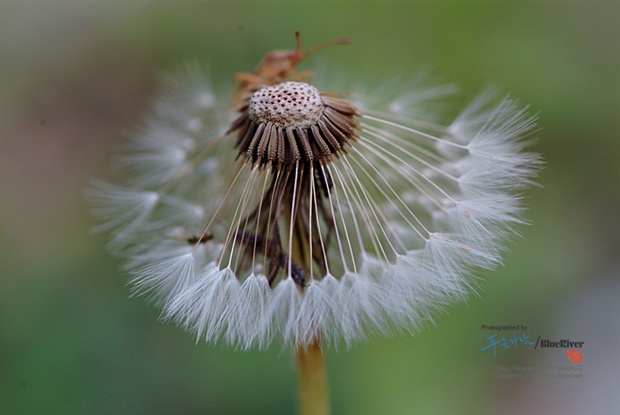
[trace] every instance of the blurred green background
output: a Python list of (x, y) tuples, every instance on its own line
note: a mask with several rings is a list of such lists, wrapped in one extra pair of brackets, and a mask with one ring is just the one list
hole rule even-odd
[[(620, 284), (620, 1), (350, 1), (338, 0), (302, 1), (102, 2), (70, 1), (0, 2), (0, 414), (290, 414), (296, 411), (296, 374), (291, 356), (276, 346), (264, 352), (237, 352), (200, 343), (179, 328), (157, 322), (158, 310), (138, 299), (130, 299), (120, 264), (104, 250), (105, 236), (88, 233), (92, 224), (82, 192), (91, 177), (107, 178), (114, 150), (123, 140), (123, 132), (136, 126), (156, 89), (158, 76), (193, 58), (207, 63), (219, 82), (228, 83), (235, 72), (251, 70), (268, 50), (294, 48), (294, 30), (300, 30), (307, 46), (336, 37), (354, 37), (354, 45), (323, 50), (319, 57), (353, 77), (364, 74), (374, 84), (395, 74), (406, 77), (430, 62), (443, 79), (461, 84), (461, 103), (487, 85), (499, 85), (541, 116), (534, 149), (544, 154), (547, 165), (539, 180), (542, 186), (527, 192), (532, 226), (521, 228), (524, 238), (514, 241), (500, 271), (480, 274), (484, 280), (479, 294), (441, 314), (419, 335), (373, 340), (352, 349), (326, 352), (334, 414), (620, 414)], [(498, 365), (546, 366), (571, 364), (561, 352), (516, 346), (493, 355), (479, 350), (487, 344), (480, 324), (525, 324), (531, 337), (585, 340), (581, 379), (497, 379)]]

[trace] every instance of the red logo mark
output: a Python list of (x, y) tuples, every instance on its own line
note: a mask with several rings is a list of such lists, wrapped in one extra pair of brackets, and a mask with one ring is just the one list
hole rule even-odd
[(567, 351), (567, 355), (568, 359), (575, 363), (581, 363), (583, 359), (582, 353), (576, 349), (572, 349)]

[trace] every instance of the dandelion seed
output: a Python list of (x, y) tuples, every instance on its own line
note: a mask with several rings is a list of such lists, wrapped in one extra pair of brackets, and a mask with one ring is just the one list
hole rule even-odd
[[(476, 283), (472, 275), (476, 268), (492, 269), (500, 263), (503, 244), (521, 220), (521, 190), (530, 184), (540, 163), (537, 155), (523, 151), (535, 120), (510, 97), (493, 102), (495, 96), (487, 90), (449, 123), (440, 125), (441, 118), (425, 105), (452, 92), (452, 86), (421, 87), (419, 91), (403, 91), (397, 96), (365, 96), (355, 90), (323, 90), (309, 81), (309, 75), (295, 68), (314, 48), (303, 52), (300, 42), (296, 50), (271, 52), (252, 73), (238, 74), (239, 89), (233, 99), (235, 114), (229, 112), (229, 103), (191, 68), (188, 87), (178, 80), (157, 100), (142, 132), (136, 134), (118, 169), (130, 177), (123, 186), (96, 183), (90, 191), (104, 229), (113, 231), (112, 241), (127, 258), (135, 294), (149, 295), (163, 307), (163, 315), (208, 342), (223, 342), (242, 349), (267, 346), (276, 339), (292, 347), (309, 347), (316, 343), (351, 345), (372, 335), (416, 330), (440, 308), (466, 297)], [(344, 39), (321, 45), (344, 44)]]

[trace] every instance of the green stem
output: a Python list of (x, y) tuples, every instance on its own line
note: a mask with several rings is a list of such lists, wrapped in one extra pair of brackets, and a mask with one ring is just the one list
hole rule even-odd
[(305, 348), (300, 346), (296, 352), (296, 359), (298, 368), (299, 390), (299, 415), (329, 415), (330, 411), (329, 399), (327, 387), (327, 376), (323, 354), (318, 340)]

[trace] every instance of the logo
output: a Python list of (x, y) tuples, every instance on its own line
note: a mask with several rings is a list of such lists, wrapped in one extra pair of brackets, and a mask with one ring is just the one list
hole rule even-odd
[(491, 353), (493, 357), (497, 357), (498, 353), (503, 350), (524, 347), (536, 349), (563, 349), (567, 350), (566, 355), (571, 362), (578, 364), (583, 361), (583, 356), (580, 349), (584, 347), (585, 341), (566, 338), (556, 339), (542, 338), (542, 336), (532, 337), (527, 332), (528, 326), (521, 324), (499, 324), (493, 325), (481, 324), (481, 330), (495, 332), (486, 334), (485, 335), (486, 344), (479, 349), (483, 352)]
[[(499, 362), (493, 375), (493, 379), (580, 379), (584, 376), (582, 372), (583, 352), (586, 340), (567, 337), (559, 338), (549, 338), (543, 335), (536, 335), (528, 333), (528, 325), (511, 323), (513, 324), (481, 324), (479, 328), (483, 331), (484, 339), (478, 346), (481, 352), (498, 359)], [(510, 354), (517, 353), (525, 358), (527, 349), (535, 353), (543, 353), (546, 361), (540, 365), (523, 365), (516, 363), (514, 357), (507, 359), (500, 356)], [(507, 360), (511, 364), (504, 364)], [(516, 353), (516, 349), (522, 350)]]
[(571, 349), (567, 351), (567, 355), (568, 359), (572, 361), (574, 363), (581, 363), (583, 360), (583, 356), (581, 352), (575, 349)]

